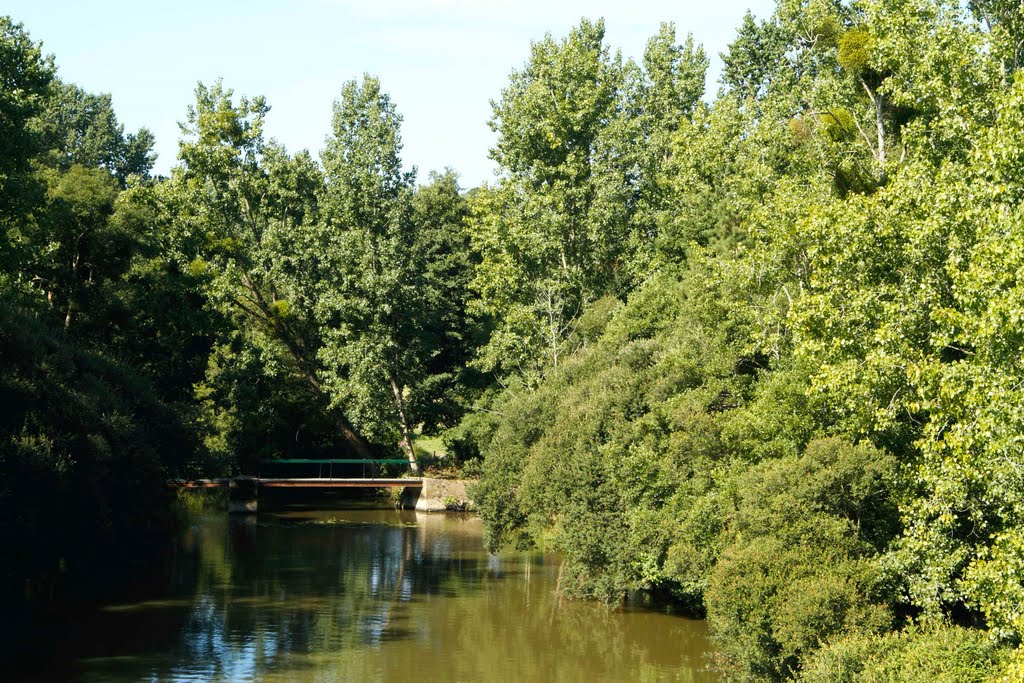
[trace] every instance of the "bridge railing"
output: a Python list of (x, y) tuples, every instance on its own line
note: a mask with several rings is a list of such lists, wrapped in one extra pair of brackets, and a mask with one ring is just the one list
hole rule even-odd
[(324, 466), (327, 466), (327, 478), (334, 478), (334, 465), (346, 466), (361, 465), (363, 479), (367, 477), (367, 470), (370, 470), (370, 477), (378, 476), (380, 465), (409, 465), (409, 461), (403, 458), (357, 459), (336, 458), (332, 459), (315, 459), (291, 458), (290, 459), (260, 460), (261, 475), (263, 466), (292, 465), (318, 465), (318, 478), (324, 478)]

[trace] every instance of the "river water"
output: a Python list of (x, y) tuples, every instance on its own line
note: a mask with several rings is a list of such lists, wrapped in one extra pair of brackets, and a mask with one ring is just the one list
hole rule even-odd
[(347, 510), (283, 510), (240, 521), (218, 511), (189, 512), (184, 533), (167, 562), (166, 579), (149, 595), (99, 609), (73, 628), (74, 639), (60, 678), (81, 681), (456, 681), (712, 681), (718, 678), (707, 671), (708, 645), (704, 623), (634, 604), (613, 611), (599, 604), (561, 600), (556, 596), (557, 560), (552, 554), (507, 552), (491, 556), (482, 549), (482, 522), (473, 516), (351, 508)]

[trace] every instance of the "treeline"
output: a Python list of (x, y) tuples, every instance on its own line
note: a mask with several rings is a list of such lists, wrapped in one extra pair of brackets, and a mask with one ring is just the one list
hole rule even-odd
[(124, 133), (105, 98), (64, 83), (20, 25), (0, 23), (0, 154), (2, 429), (0, 448), (0, 542), (21, 550), (4, 569), (9, 595), (38, 595), (89, 560), (81, 543), (92, 534), (118, 549), (162, 522), (165, 476), (238, 471), (265, 457), (401, 452), (415, 462), (417, 435), (443, 434), (450, 457), (483, 474), (475, 492), (492, 546), (539, 544), (562, 553), (562, 591), (616, 603), (633, 590), (659, 591), (706, 615), (721, 655), (715, 666), (737, 680), (1015, 681), (1024, 675), (1024, 452), (1024, 300), (1017, 277), (1024, 263), (1020, 169), (1024, 167), (1024, 13), (1011, 2), (782, 0), (767, 21), (747, 16), (727, 52), (718, 96), (705, 93), (708, 56), (665, 24), (638, 61), (624, 59), (605, 43), (603, 22), (583, 21), (566, 36), (539, 39), (492, 107), (498, 180), (465, 193), (450, 170), (421, 182), (401, 168), (400, 114), (372, 76), (343, 85), (320, 160), (264, 138), (265, 100), (236, 96), (219, 83), (198, 88), (170, 178), (152, 178), (152, 136)]

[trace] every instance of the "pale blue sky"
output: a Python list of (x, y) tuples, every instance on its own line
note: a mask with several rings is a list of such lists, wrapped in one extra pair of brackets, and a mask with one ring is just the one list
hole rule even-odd
[(674, 21), (680, 37), (691, 31), (712, 57), (708, 91), (715, 92), (721, 63), (718, 55), (732, 39), (746, 9), (766, 18), (775, 6), (773, 0), (734, 0), (659, 2), (644, 0), (379, 0), (373, 3), (338, 0), (178, 0), (174, 2), (127, 0), (7, 0), (0, 11), (24, 23), (31, 36), (56, 57), (61, 77), (94, 92), (111, 92), (118, 117), (131, 130), (147, 125), (157, 137), (157, 171), (167, 173), (177, 155), (178, 122), (183, 119), (197, 81), (211, 82), (219, 77), (237, 93), (265, 95), (271, 107), (266, 130), (293, 151), (305, 148), (317, 153), (329, 131), (331, 105), (344, 81), (369, 73), (377, 75), (403, 115), (404, 162), (418, 167), (423, 180), (429, 170), (452, 166), (468, 188), (493, 178), (493, 165), (486, 156), (495, 139), (488, 127), (490, 99), (498, 97), (511, 71), (527, 60), (530, 41), (549, 31), (560, 37), (583, 16), (606, 19), (607, 41), (626, 56), (640, 57), (646, 40), (657, 31), (660, 21)]

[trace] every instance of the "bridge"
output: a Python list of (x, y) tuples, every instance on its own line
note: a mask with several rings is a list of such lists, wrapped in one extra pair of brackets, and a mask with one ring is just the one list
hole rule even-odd
[[(318, 477), (278, 477), (248, 476), (190, 479), (172, 479), (167, 482), (170, 487), (192, 489), (229, 488), (229, 512), (256, 512), (258, 504), (258, 493), (261, 488), (302, 488), (313, 489), (336, 488), (388, 488), (423, 489), (423, 479), (419, 477), (384, 477), (374, 476), (352, 477), (333, 477), (333, 465), (352, 466), (361, 465), (365, 476), (368, 466), (376, 472), (380, 465), (408, 465), (410, 461), (403, 459), (283, 459), (261, 462), (261, 471), (263, 466), (296, 465), (318, 465)], [(323, 476), (323, 467), (328, 466), (327, 477)]]
[(273, 488), (371, 488), (404, 487), (421, 488), (423, 484), (422, 478), (272, 478), (250, 477), (236, 477), (232, 478), (182, 479), (168, 479), (168, 485), (173, 488), (230, 488), (232, 481), (245, 480), (253, 483), (260, 487)]

